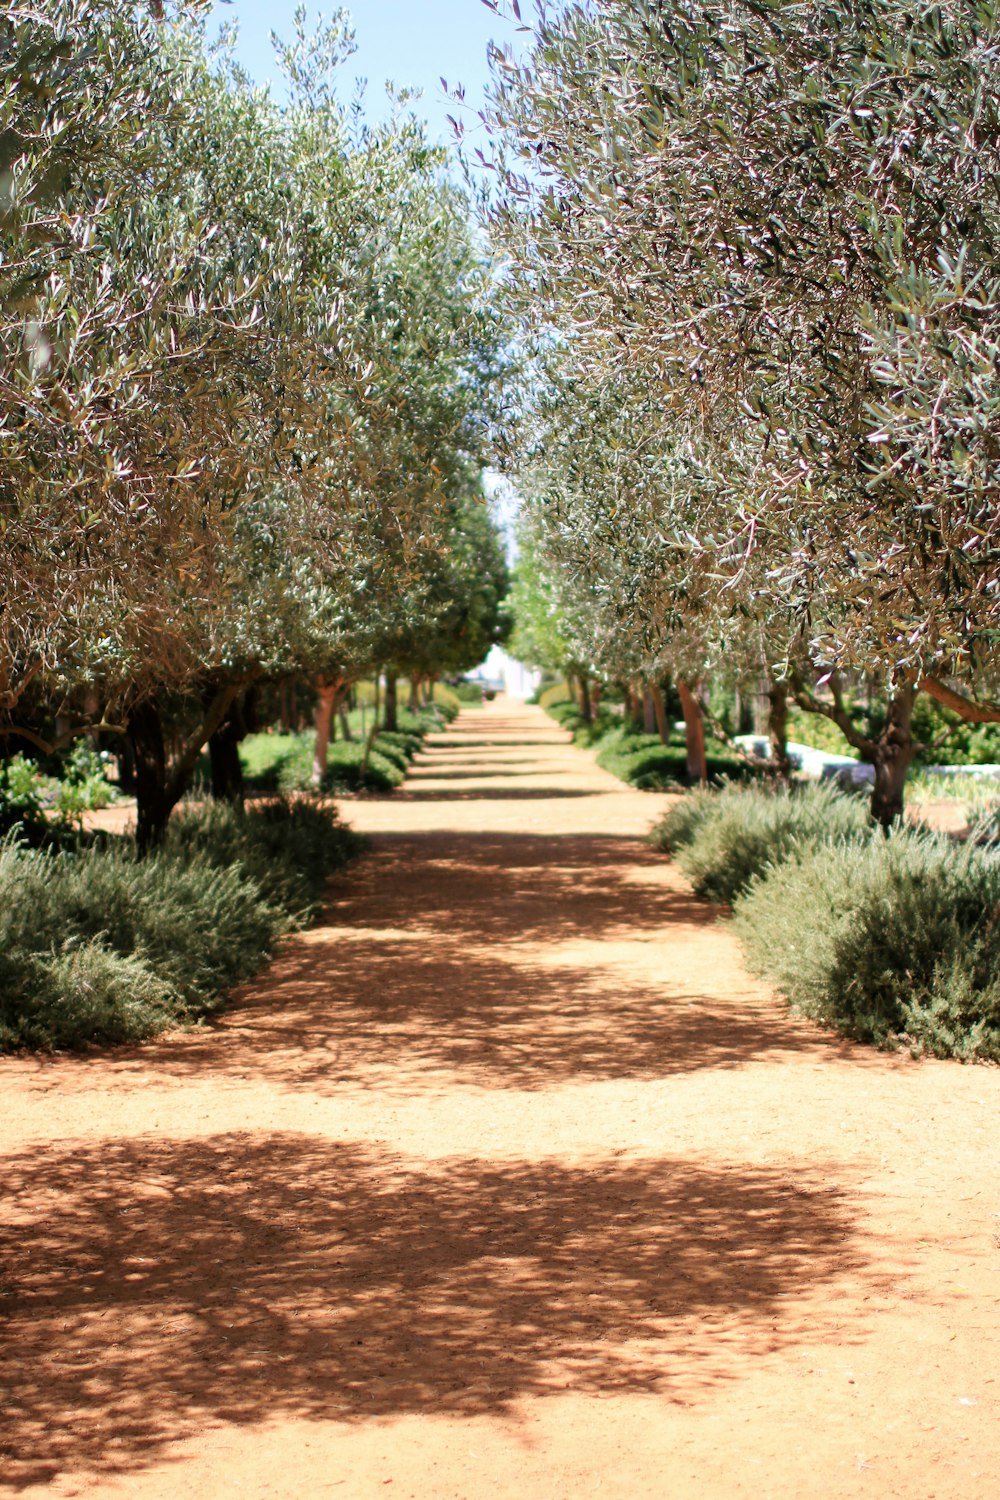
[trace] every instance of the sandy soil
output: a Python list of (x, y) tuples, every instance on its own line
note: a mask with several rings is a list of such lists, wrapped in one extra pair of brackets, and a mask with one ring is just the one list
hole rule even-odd
[(1000, 1071), (874, 1054), (795, 1021), (744, 969), (731, 933), (639, 839), (664, 799), (624, 790), (540, 713), (498, 701), (439, 736), (395, 798), (350, 804), (350, 817), (373, 835), (372, 852), (335, 884), (328, 923), (295, 940), (217, 1024), (145, 1047), (75, 1058), (4, 1060), (3, 1071), (0, 1491), (10, 1495), (472, 1497), (890, 1497), (982, 1500), (1000, 1490), (997, 1411), (1000, 1196), (996, 1156)]

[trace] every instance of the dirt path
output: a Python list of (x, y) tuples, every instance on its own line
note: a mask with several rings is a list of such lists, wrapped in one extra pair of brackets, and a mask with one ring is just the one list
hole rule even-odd
[(554, 1500), (582, 1497), (958, 1497), (983, 1500), (1000, 1490), (997, 1412), (1000, 1196), (996, 1147), (1000, 1071), (887, 1057), (843, 1045), (794, 1020), (744, 971), (732, 936), (638, 840), (662, 800), (622, 789), (540, 713), (499, 703), (465, 716), (432, 746), (395, 799), (350, 804), (351, 819), (374, 835), (373, 853), (338, 882), (328, 924), (295, 941), (217, 1026), (92, 1059), (3, 1061), (2, 1187), (0, 1492), (20, 1495), (370, 1497)]

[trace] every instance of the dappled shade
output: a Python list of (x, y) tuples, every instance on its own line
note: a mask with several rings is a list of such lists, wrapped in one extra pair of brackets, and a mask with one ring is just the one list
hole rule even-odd
[(2, 1311), (20, 1362), (6, 1371), (5, 1477), (15, 1484), (48, 1482), (63, 1468), (132, 1469), (209, 1418), (244, 1426), (279, 1417), (354, 1420), (401, 1413), (473, 1415), (500, 1411), (519, 1398), (563, 1391), (645, 1393), (686, 1401), (728, 1376), (733, 1362), (819, 1331), (807, 1301), (814, 1286), (858, 1270), (850, 1203), (808, 1173), (669, 1159), (621, 1163), (489, 1162), (457, 1157), (418, 1167), (374, 1148), (288, 1133), (266, 1138), (235, 1134), (172, 1142), (152, 1140), (46, 1148), (0, 1163), (8, 1194), (21, 1206), (4, 1257)]

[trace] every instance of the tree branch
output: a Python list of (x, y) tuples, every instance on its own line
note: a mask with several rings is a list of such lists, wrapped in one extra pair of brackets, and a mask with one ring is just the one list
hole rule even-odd
[(796, 704), (808, 712), (815, 713), (827, 718), (837, 725), (851, 746), (870, 759), (875, 753), (874, 741), (859, 731), (847, 711), (843, 698), (838, 676), (835, 672), (831, 678), (831, 690), (835, 701), (831, 704), (825, 703), (815, 697), (811, 689), (806, 686), (796, 672), (790, 679)]
[(16, 688), (6, 688), (0, 695), (0, 710), (9, 711), (15, 708), (21, 697), (31, 682), (41, 669), (42, 663), (40, 658), (29, 668)]
[(983, 704), (956, 692), (938, 679), (927, 676), (921, 679), (920, 686), (936, 701), (946, 708), (954, 712), (967, 722), (978, 723), (1000, 723), (1000, 704)]
[(97, 723), (90, 722), (76, 726), (51, 740), (47, 740), (26, 726), (20, 725), (0, 726), (0, 739), (13, 737), (22, 738), (45, 755), (55, 754), (75, 739), (85, 734), (108, 733), (125, 734), (128, 725), (108, 722), (103, 719)]

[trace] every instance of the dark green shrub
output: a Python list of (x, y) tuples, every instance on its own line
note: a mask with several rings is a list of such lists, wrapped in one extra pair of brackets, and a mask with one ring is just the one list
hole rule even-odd
[(311, 730), (293, 733), (252, 734), (240, 743), (239, 752), (247, 790), (251, 792), (288, 792), (309, 787), (312, 771), (314, 732)]
[(996, 852), (905, 829), (891, 838), (818, 846), (768, 870), (736, 904), (736, 925), (754, 967), (774, 980), (798, 1009), (855, 1037), (881, 1044), (897, 1038), (936, 1055), (1000, 1060), (1000, 863)]
[(67, 941), (59, 951), (32, 954), (20, 948), (0, 954), (0, 1051), (18, 1048), (78, 1048), (91, 1043), (114, 1043), (142, 1039), (160, 1032), (183, 1016), (184, 1009), (169, 983), (153, 972), (142, 959), (116, 954), (99, 939)]
[(482, 689), (480, 684), (462, 679), (455, 683), (451, 689), (462, 705), (480, 706), (482, 702)]
[(358, 741), (338, 741), (329, 745), (327, 770), (324, 780), (324, 790), (369, 790), (388, 793), (402, 782), (404, 773), (400, 766), (385, 757), (374, 746), (369, 755), (367, 769), (363, 771), (364, 745)]
[(20, 827), (25, 838), (32, 842), (43, 841), (49, 825), (45, 816), (45, 782), (34, 762), (19, 753), (7, 760), (0, 760), (0, 838), (16, 826)]
[(782, 789), (732, 784), (717, 791), (697, 790), (672, 807), (650, 835), (655, 847), (674, 854), (699, 895), (715, 901), (732, 901), (763, 870), (790, 857), (796, 851), (829, 840), (870, 836), (872, 827), (864, 800), (843, 793), (826, 784)]
[(374, 742), (374, 749), (381, 758), (397, 767), (404, 775), (412, 758), (406, 746), (384, 732), (380, 732)]
[(220, 867), (238, 866), (253, 881), (266, 900), (298, 925), (307, 921), (323, 896), (327, 878), (357, 853), (363, 841), (341, 823), (334, 805), (305, 796), (292, 798), (275, 797), (253, 804), (243, 813), (226, 803), (209, 800), (181, 808), (168, 827), (166, 850), (185, 860), (195, 854)]

